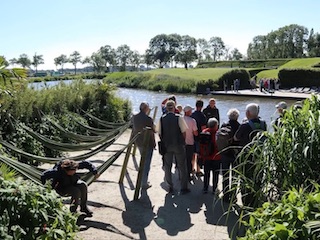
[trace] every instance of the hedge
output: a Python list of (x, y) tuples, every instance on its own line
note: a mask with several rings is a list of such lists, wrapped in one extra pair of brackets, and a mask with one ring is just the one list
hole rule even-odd
[(281, 69), (279, 72), (279, 76), (278, 74), (281, 83), (281, 87), (283, 88), (300, 87), (309, 87), (320, 86), (320, 70), (316, 69), (312, 69), (308, 68), (309, 69)]

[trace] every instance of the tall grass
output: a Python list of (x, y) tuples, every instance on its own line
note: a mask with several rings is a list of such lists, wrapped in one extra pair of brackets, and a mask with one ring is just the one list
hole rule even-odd
[[(243, 149), (238, 159), (239, 164), (234, 170), (237, 174), (236, 181), (240, 181), (243, 194), (247, 194), (254, 200), (247, 204), (251, 207), (256, 207), (260, 206), (266, 201), (274, 201), (280, 199), (284, 193), (292, 188), (305, 188), (312, 182), (319, 182), (320, 178), (320, 148), (320, 100), (316, 95), (310, 99), (306, 99), (302, 109), (291, 108), (286, 113), (283, 119), (281, 127), (277, 127), (273, 133), (266, 132), (254, 139), (254, 141)], [(262, 137), (266, 138), (262, 143), (261, 139)]]

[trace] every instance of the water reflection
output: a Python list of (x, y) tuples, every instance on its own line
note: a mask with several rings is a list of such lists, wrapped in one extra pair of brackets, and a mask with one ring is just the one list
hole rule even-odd
[[(181, 94), (175, 94), (178, 104), (184, 105), (189, 104), (194, 107), (197, 99), (201, 99), (204, 101), (204, 105), (207, 106), (209, 99), (213, 96), (216, 100), (216, 105), (220, 112), (220, 121), (227, 121), (227, 111), (231, 108), (235, 108), (239, 109), (240, 113), (239, 122), (245, 117), (245, 109), (246, 105), (253, 102), (259, 104), (260, 108), (260, 115), (267, 123), (269, 125), (271, 121), (276, 119), (277, 115), (275, 105), (280, 101), (286, 101), (289, 107), (296, 101), (293, 100), (287, 100), (281, 99), (248, 97), (240, 96), (223, 96), (219, 95), (215, 96), (205, 95)], [(116, 95), (122, 98), (127, 99), (132, 102), (133, 112), (139, 112), (139, 106), (142, 101), (147, 101), (151, 107), (158, 106), (158, 111), (156, 119), (156, 123), (161, 115), (161, 102), (170, 94), (163, 92), (154, 92), (145, 90), (129, 89), (124, 88), (120, 88), (116, 91)]]

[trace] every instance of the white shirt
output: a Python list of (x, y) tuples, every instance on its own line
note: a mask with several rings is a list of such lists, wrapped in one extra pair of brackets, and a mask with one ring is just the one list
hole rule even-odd
[(196, 120), (192, 118), (189, 116), (184, 116), (184, 119), (188, 128), (186, 131), (186, 137), (185, 139), (186, 145), (194, 145), (194, 131), (197, 131), (197, 125)]

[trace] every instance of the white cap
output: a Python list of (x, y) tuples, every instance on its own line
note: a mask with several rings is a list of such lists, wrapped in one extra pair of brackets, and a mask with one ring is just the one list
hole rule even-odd
[(283, 102), (280, 102), (275, 106), (276, 108), (287, 109), (287, 103), (282, 101)]
[(188, 112), (193, 110), (193, 109), (190, 105), (186, 105), (183, 110), (185, 111), (183, 112)]

